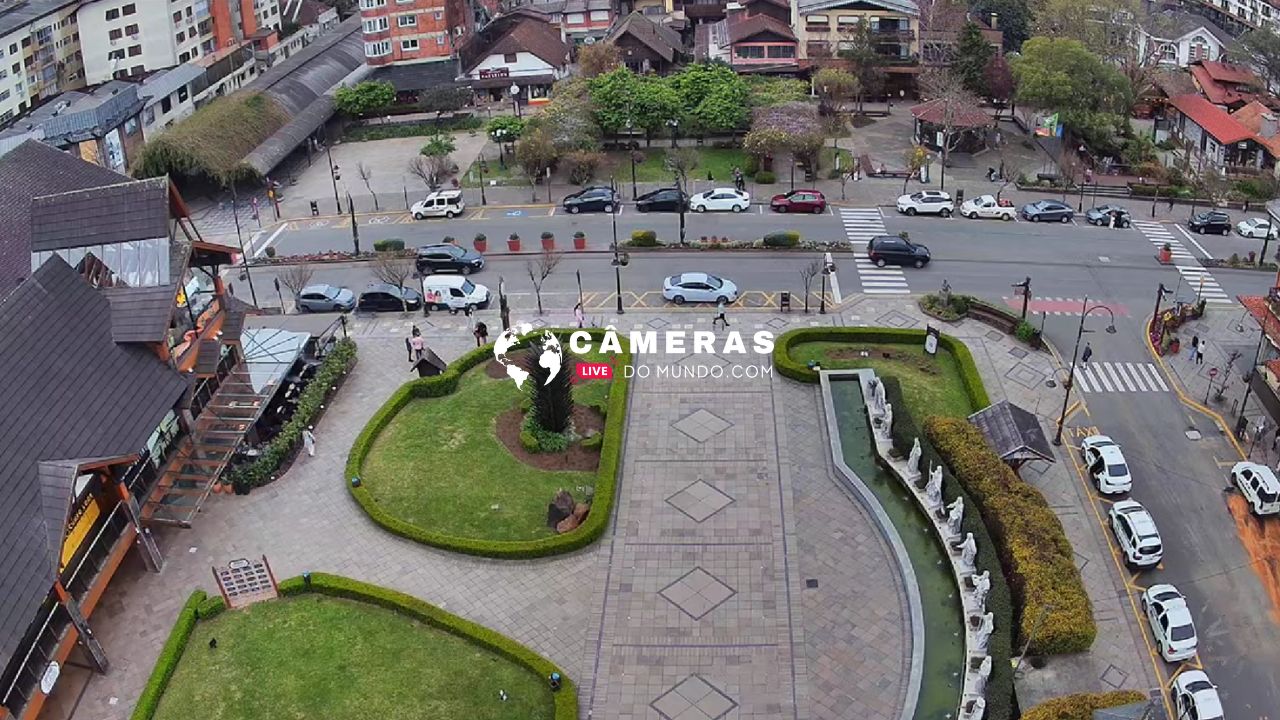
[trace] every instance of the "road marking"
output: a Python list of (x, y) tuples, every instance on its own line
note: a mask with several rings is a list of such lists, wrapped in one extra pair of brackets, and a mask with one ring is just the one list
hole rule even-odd
[[(1160, 251), (1166, 243), (1170, 246), (1172, 263), (1181, 276), (1197, 289), (1197, 297), (1205, 299), (1207, 303), (1234, 305), (1234, 301), (1221, 287), (1211, 274), (1201, 266), (1195, 256), (1163, 225), (1151, 221), (1139, 220), (1132, 224)], [(1179, 226), (1177, 228), (1208, 257), (1212, 257)]]
[(1095, 393), (1106, 392), (1167, 392), (1169, 388), (1160, 377), (1153, 363), (1113, 362), (1102, 361), (1079, 365), (1076, 369), (1076, 382), (1081, 392)]
[(261, 246), (255, 250), (251, 245), (250, 252), (252, 257), (256, 257), (260, 254), (265, 252), (267, 248), (271, 246), (279, 235), (285, 230), (286, 225), (281, 225), (262, 244)]
[(1186, 238), (1189, 241), (1208, 259), (1213, 259), (1213, 256), (1200, 245), (1195, 239), (1186, 229), (1179, 225), (1175, 226)]

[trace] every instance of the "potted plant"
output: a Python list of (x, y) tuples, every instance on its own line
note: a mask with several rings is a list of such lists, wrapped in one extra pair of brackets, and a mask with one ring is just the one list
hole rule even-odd
[(482, 254), (487, 251), (487, 238), (485, 234), (481, 233), (477, 233), (474, 238), (474, 247), (476, 251)]
[(555, 241), (554, 234), (548, 231), (541, 232), (541, 246), (544, 251), (552, 251), (555, 247)]
[(520, 239), (519, 235), (512, 231), (507, 241), (508, 250), (511, 252), (519, 252), (521, 248)]
[(586, 237), (584, 232), (580, 231), (575, 231), (573, 238), (574, 250), (586, 250)]
[(1158, 260), (1163, 263), (1167, 263), (1171, 262), (1171, 244), (1166, 242), (1161, 247)]

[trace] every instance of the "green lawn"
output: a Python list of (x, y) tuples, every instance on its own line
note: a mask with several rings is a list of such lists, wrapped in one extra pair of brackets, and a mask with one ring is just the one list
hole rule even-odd
[[(549, 720), (553, 717), (553, 697), (546, 684), (529, 670), (461, 638), (370, 604), (317, 595), (307, 594), (257, 604), (198, 622), (155, 713), (155, 720), (232, 720), (348, 718), (375, 718), (379, 720), (418, 720), (422, 718)], [(500, 688), (508, 694), (505, 702), (497, 695)], [(217, 639), (217, 649), (209, 648), (210, 639)]]
[[(837, 153), (837, 149), (826, 145), (821, 152), (819, 160), (820, 170), (819, 178), (824, 179), (832, 178), (835, 171), (835, 160)], [(843, 172), (848, 172), (853, 163), (853, 152), (845, 148), (839, 148), (838, 153), (840, 157), (840, 167)]]
[[(896, 377), (899, 381), (911, 416), (917, 418), (939, 415), (954, 417), (966, 417), (976, 410), (971, 405), (962, 383), (957, 362), (948, 352), (941, 348), (935, 357), (928, 356), (920, 345), (875, 344), (828, 342), (824, 341), (799, 344), (792, 348), (791, 357), (801, 362), (817, 361), (824, 369), (870, 368), (880, 375)], [(866, 350), (869, 357), (839, 357), (847, 353), (854, 354)], [(894, 353), (892, 358), (882, 357), (885, 352)], [(830, 355), (834, 350), (838, 356)]]
[[(690, 179), (705, 180), (709, 171), (715, 180), (728, 183), (732, 183), (732, 171), (734, 167), (746, 169), (746, 154), (742, 149), (698, 148), (701, 159), (697, 168), (689, 173)], [(652, 148), (642, 150), (646, 157), (645, 162), (636, 164), (636, 178), (638, 182), (673, 182), (673, 174), (665, 166), (666, 153), (669, 149), (669, 139), (665, 148), (656, 138)], [(630, 162), (626, 152), (611, 152), (607, 154), (613, 166), (612, 172), (619, 184), (630, 181)], [(610, 170), (602, 170), (606, 177)]]
[[(435, 532), (462, 537), (503, 541), (536, 539), (554, 533), (546, 524), (546, 508), (558, 489), (566, 488), (579, 500), (584, 495), (576, 488), (594, 485), (594, 472), (548, 471), (531, 467), (517, 460), (495, 436), (495, 417), (518, 405), (522, 392), (508, 379), (493, 380), (486, 375), (483, 363), (463, 376), (457, 391), (448, 396), (414, 400), (401, 410), (376, 439), (363, 465), (362, 482), (378, 505), (401, 520)], [(603, 406), (611, 384), (608, 380), (576, 384), (575, 399), (579, 404)], [(599, 361), (599, 357), (586, 357), (582, 360)]]
[[(510, 153), (506, 153), (505, 168), (495, 153), (486, 154), (486, 165), (484, 173), (484, 184), (488, 187), (493, 180), (500, 186), (523, 186), (527, 187), (529, 183), (527, 178), (514, 161)], [(471, 165), (464, 176), (464, 184), (469, 187), (478, 187), (480, 180), (480, 171), (478, 161)]]

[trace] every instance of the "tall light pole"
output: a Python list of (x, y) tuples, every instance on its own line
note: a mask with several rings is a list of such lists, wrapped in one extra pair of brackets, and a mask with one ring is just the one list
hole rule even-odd
[(671, 128), (672, 135), (671, 142), (671, 146), (673, 149), (677, 148), (677, 140), (679, 120), (674, 118), (667, 121), (667, 123)]
[(521, 110), (519, 102), (520, 88), (514, 82), (510, 88), (510, 94), (512, 98), (516, 113), (517, 118), (521, 118)]
[(333, 162), (329, 145), (327, 142), (325, 148), (330, 170), (336, 208), (338, 214), (342, 214), (342, 209), (341, 202), (338, 191), (337, 182), (340, 176), (339, 173), (340, 168)]
[(1093, 332), (1085, 329), (1085, 321), (1088, 315), (1097, 310), (1104, 310), (1110, 315), (1110, 323), (1106, 329), (1106, 333), (1113, 334), (1117, 331), (1114, 322), (1114, 313), (1109, 307), (1102, 305), (1088, 306), (1089, 301), (1086, 295), (1083, 301), (1079, 326), (1074, 348), (1072, 360), (1064, 386), (1064, 399), (1053, 444), (1060, 446), (1062, 442), (1062, 435), (1071, 392), (1074, 382), (1074, 373), (1078, 356), (1080, 340), (1085, 332)]
[(507, 129), (501, 128), (494, 130), (493, 136), (499, 147), (500, 155), (499, 159), (501, 168), (505, 170), (504, 141), (508, 133)]
[(611, 246), (613, 257), (611, 263), (615, 270), (616, 310), (617, 314), (624, 314), (623, 302), (621, 296), (621, 290), (620, 269), (629, 263), (629, 254), (620, 250), (618, 239), (616, 221), (617, 209), (616, 204), (611, 213), (613, 232), (613, 240)]
[(352, 199), (349, 193), (347, 195), (348, 207), (351, 223), (353, 239), (354, 253), (355, 257), (360, 255), (360, 243), (357, 220)]
[(478, 166), (480, 191), (481, 197), (481, 205), (483, 206), (487, 204), (484, 182), (484, 170), (486, 165), (486, 161), (482, 153), (479, 160)]

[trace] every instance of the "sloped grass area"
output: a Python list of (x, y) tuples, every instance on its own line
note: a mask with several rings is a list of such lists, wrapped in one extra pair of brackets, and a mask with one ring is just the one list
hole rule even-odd
[(798, 343), (791, 347), (791, 358), (802, 363), (816, 362), (824, 369), (844, 369), (869, 368), (879, 376), (896, 377), (901, 384), (908, 411), (915, 417), (938, 415), (953, 417), (965, 417), (981, 408), (973, 407), (962, 380), (958, 363), (952, 354), (943, 348), (933, 357), (924, 352), (923, 345), (817, 341)]

